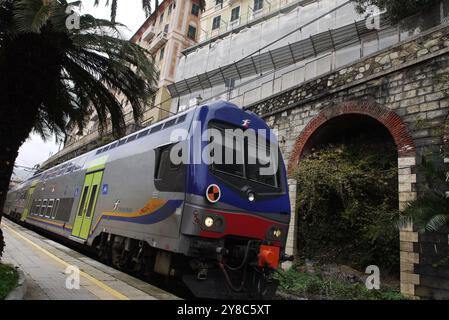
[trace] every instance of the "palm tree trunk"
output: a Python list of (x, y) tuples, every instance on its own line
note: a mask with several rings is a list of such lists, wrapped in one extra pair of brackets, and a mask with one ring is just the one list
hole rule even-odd
[(16, 105), (20, 105), (20, 100), (16, 99), (19, 104), (10, 104), (6, 105), (0, 104), (0, 213), (3, 213), (3, 210), (10, 181), (14, 168), (14, 164), (17, 157), (19, 149), (23, 143), (28, 137), (34, 126), (38, 110), (37, 106), (30, 106), (21, 108)]

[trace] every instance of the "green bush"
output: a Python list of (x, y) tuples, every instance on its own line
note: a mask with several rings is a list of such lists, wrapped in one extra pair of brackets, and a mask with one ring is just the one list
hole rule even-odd
[(379, 290), (368, 290), (362, 283), (348, 283), (332, 279), (328, 279), (324, 278), (320, 275), (314, 275), (298, 272), (292, 268), (275, 276), (280, 281), (280, 290), (307, 299), (319, 299), (342, 300), (401, 300), (406, 298), (396, 290), (389, 288), (382, 288)]
[(15, 288), (18, 282), (18, 275), (16, 270), (12, 267), (8, 265), (0, 264), (0, 300), (3, 300), (13, 288)]
[(396, 227), (398, 216), (397, 157), (394, 152), (382, 149), (387, 146), (363, 144), (353, 144), (351, 145), (331, 145), (314, 152), (302, 159), (295, 175), (298, 182), (298, 239), (300, 256), (324, 263), (334, 262), (347, 264), (359, 270), (371, 264), (377, 265), (385, 270), (397, 271), (399, 263), (399, 233)]

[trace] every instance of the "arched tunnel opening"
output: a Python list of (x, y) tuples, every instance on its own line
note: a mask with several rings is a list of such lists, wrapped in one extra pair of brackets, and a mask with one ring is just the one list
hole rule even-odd
[(301, 260), (311, 261), (321, 264), (345, 265), (362, 272), (370, 265), (378, 266), (384, 278), (396, 282), (399, 277), (399, 234), (396, 224), (399, 213), (398, 206), (398, 174), (397, 169), (398, 153), (394, 140), (387, 128), (379, 121), (369, 116), (361, 114), (346, 114), (329, 119), (313, 133), (307, 142), (295, 173), (298, 184), (297, 207), (298, 220), (297, 248)]

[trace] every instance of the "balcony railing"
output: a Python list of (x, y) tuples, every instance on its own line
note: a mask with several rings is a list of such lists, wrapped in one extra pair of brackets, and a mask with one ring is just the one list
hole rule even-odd
[(149, 41), (154, 37), (155, 33), (155, 28), (154, 26), (150, 26), (144, 33), (142, 38), (144, 39), (142, 40)]
[(148, 47), (149, 52), (152, 54), (153, 54), (163, 46), (168, 41), (167, 34), (166, 32), (160, 32), (151, 42)]

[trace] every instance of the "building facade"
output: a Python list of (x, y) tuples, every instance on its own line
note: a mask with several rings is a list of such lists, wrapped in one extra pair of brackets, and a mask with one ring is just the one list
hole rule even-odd
[[(175, 83), (168, 86), (173, 99), (172, 108), (173, 112), (191, 105), (195, 98), (199, 96), (205, 101), (212, 99), (226, 99), (239, 105), (244, 106), (303, 81), (307, 80), (355, 60), (400, 40), (390, 36), (392, 31), (387, 29), (377, 30), (368, 30), (365, 23), (365, 17), (358, 13), (353, 2), (343, 0), (297, 1), (280, 1), (275, 5), (263, 7), (258, 15), (250, 15), (249, 19), (232, 28), (197, 44), (185, 50), (179, 64)], [(205, 11), (202, 21), (207, 28), (208, 20), (213, 19), (209, 9)], [(218, 15), (226, 9), (216, 9)], [(232, 11), (234, 4), (226, 10)]]
[(288, 4), (294, 2), (294, 0), (273, 0), (269, 1), (265, 0), (207, 0), (205, 10), (201, 17), (201, 30), (200, 41), (205, 41), (237, 28), (240, 26), (264, 16), (269, 13), (284, 7)]
[[(127, 126), (127, 133), (131, 132), (166, 118), (170, 113), (171, 99), (167, 86), (175, 81), (176, 68), (183, 50), (196, 44), (200, 35), (200, 23), (201, 11), (197, 0), (164, 0), (154, 11), (132, 37), (130, 41), (147, 49), (159, 73), (159, 77), (157, 85), (158, 89), (152, 100), (148, 102), (140, 124), (135, 124), (130, 103), (124, 106), (125, 122)], [(107, 132), (100, 136), (98, 119), (97, 114), (93, 114), (83, 132), (79, 132), (78, 128), (74, 128), (68, 135), (63, 149), (45, 162), (42, 166), (44, 168), (57, 162), (80, 154), (107, 142), (111, 140), (111, 127), (109, 123)], [(125, 101), (124, 95), (117, 99)]]
[(130, 40), (147, 49), (151, 55), (159, 72), (158, 90), (154, 99), (149, 105), (149, 109), (145, 112), (142, 125), (148, 125), (165, 118), (169, 115), (171, 99), (167, 86), (174, 82), (176, 74), (176, 67), (183, 50), (196, 44), (199, 37), (201, 11), (197, 0), (191, 0), (178, 1), (174, 0), (167, 0), (162, 2), (153, 14), (144, 23)]

